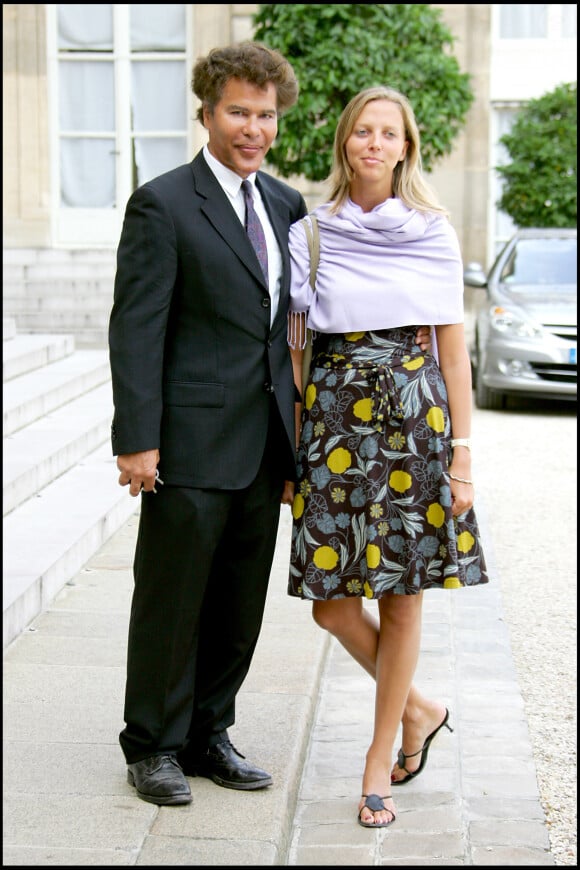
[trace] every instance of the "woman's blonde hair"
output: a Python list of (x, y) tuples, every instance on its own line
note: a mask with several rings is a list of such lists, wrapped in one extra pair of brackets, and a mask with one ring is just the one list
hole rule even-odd
[(327, 181), (330, 187), (331, 213), (338, 212), (348, 197), (353, 173), (346, 156), (346, 143), (351, 134), (360, 115), (367, 104), (377, 100), (387, 100), (399, 106), (402, 114), (405, 139), (409, 142), (404, 160), (398, 163), (393, 174), (393, 195), (401, 199), (408, 207), (425, 212), (431, 212), (448, 216), (447, 210), (439, 203), (437, 195), (424, 178), (420, 150), (420, 135), (413, 110), (407, 98), (396, 90), (387, 86), (374, 86), (363, 90), (352, 98), (341, 113), (335, 133), (333, 151), (333, 166)]

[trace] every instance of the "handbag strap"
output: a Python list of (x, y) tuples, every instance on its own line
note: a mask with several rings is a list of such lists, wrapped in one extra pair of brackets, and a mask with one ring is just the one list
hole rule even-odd
[(310, 255), (310, 286), (314, 292), (317, 269), (319, 261), (320, 251), (319, 231), (317, 219), (314, 215), (310, 215), (301, 219), (300, 223), (303, 224), (308, 244)]

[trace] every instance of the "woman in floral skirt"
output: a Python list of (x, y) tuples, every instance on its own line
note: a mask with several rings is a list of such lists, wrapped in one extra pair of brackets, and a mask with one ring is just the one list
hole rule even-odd
[[(443, 704), (425, 698), (412, 683), (420, 651), (422, 593), (428, 588), (451, 589), (489, 582), (475, 514), (470, 450), (471, 402), (471, 371), (464, 333), (462, 262), (456, 233), (422, 174), (418, 128), (408, 99), (389, 87), (372, 87), (356, 95), (344, 109), (336, 129), (330, 200), (312, 212), (320, 231), (320, 255), (314, 291), (309, 283), (310, 255), (304, 227), (297, 223), (289, 230), (292, 271), (289, 335), (296, 382), (301, 383), (302, 358), (307, 326), (314, 336), (312, 360), (301, 406), (297, 406), (298, 453), (288, 594), (313, 601), (313, 619), (332, 634), (376, 681), (375, 723), (363, 776), (357, 821), (365, 827), (385, 827), (396, 819), (391, 786), (407, 783), (423, 770), (432, 739), (444, 725), (449, 728), (449, 712)], [(434, 325), (432, 353), (423, 352), (414, 340), (418, 323)], [(402, 720), (403, 740), (394, 765), (395, 738)], [(363, 602), (369, 599), (377, 599), (377, 618)]]

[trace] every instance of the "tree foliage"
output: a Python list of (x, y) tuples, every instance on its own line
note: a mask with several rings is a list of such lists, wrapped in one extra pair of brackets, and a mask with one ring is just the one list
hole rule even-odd
[(575, 227), (577, 220), (577, 131), (576, 82), (562, 84), (539, 98), (529, 101), (519, 113), (509, 133), (498, 140), (505, 146), (512, 162), (495, 167), (504, 183), (502, 195), (497, 204), (500, 209), (508, 214), (519, 227)]
[(346, 104), (359, 91), (372, 85), (386, 84), (404, 93), (412, 104), (420, 130), (423, 167), (428, 172), (437, 159), (451, 152), (453, 140), (464, 124), (467, 112), (474, 98), (468, 74), (460, 72), (458, 63), (451, 51), (454, 38), (441, 20), (441, 11), (427, 4), (261, 4), (253, 18), (254, 38), (279, 51), (292, 63), (300, 84), (300, 96), (297, 104), (281, 120), (277, 139), (267, 160), (283, 175), (301, 174), (312, 181), (323, 181), (331, 170), (334, 133), (339, 116)]

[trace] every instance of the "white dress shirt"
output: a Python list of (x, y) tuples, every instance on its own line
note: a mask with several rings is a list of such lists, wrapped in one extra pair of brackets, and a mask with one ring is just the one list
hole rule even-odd
[[(255, 210), (262, 224), (266, 238), (268, 257), (269, 294), (271, 299), (270, 314), (270, 322), (272, 323), (278, 309), (282, 271), (282, 259), (277, 241), (266, 210), (259, 191), (255, 183), (256, 174), (252, 173), (247, 180), (252, 184)], [(243, 179), (232, 170), (220, 163), (209, 151), (206, 144), (203, 149), (203, 154), (209, 166), (231, 203), (242, 224), (245, 225), (245, 203), (241, 185)]]

